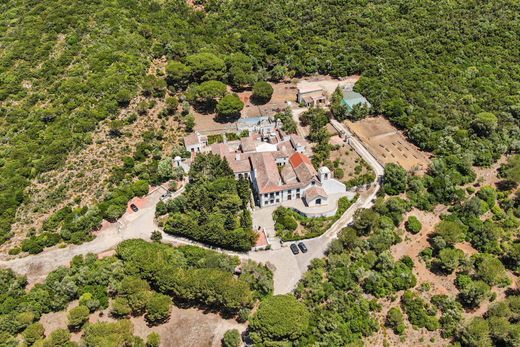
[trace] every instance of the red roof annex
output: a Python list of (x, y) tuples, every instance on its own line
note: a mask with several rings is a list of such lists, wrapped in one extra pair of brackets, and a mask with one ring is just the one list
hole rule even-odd
[(297, 152), (293, 154), (289, 159), (291, 165), (294, 169), (296, 168), (303, 163), (305, 163), (309, 165), (313, 165), (312, 164), (309, 158), (301, 153)]

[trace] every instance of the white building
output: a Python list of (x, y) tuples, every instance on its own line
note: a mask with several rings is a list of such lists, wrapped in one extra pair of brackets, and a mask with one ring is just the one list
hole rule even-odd
[(184, 138), (185, 147), (188, 152), (192, 153), (196, 153), (201, 152), (204, 147), (207, 146), (208, 142), (207, 136), (201, 135), (197, 132), (194, 132)]
[[(269, 137), (264, 137), (257, 133), (241, 139), (233, 143), (215, 143), (208, 147), (204, 145), (199, 149), (193, 142), (185, 139), (186, 149), (190, 143), (195, 152), (206, 151), (218, 155), (227, 161), (234, 174), (236, 179), (246, 178), (251, 180), (257, 204), (261, 207), (275, 205), (285, 201), (300, 199), (308, 206), (328, 205), (329, 199), (328, 192), (347, 192), (344, 184), (334, 179), (330, 170), (324, 166), (316, 171), (309, 157), (306, 153), (310, 152), (309, 143), (299, 135), (288, 135), (278, 130), (273, 138), (273, 133), (269, 133)], [(197, 144), (204, 142), (199, 140)]]

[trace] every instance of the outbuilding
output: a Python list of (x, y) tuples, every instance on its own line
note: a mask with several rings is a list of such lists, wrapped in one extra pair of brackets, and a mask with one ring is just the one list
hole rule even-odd
[(328, 204), (328, 196), (324, 189), (321, 187), (316, 185), (310, 188), (305, 191), (305, 200), (306, 204), (310, 207), (326, 205)]
[(349, 112), (353, 110), (354, 106), (359, 105), (366, 105), (367, 107), (371, 107), (371, 105), (365, 97), (359, 93), (355, 92), (354, 91), (345, 89), (343, 92), (343, 100), (342, 98), (341, 104), (346, 106)]

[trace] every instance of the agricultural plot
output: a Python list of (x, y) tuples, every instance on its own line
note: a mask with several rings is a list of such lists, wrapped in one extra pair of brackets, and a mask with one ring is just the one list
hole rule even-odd
[(362, 140), (375, 157), (382, 163), (397, 163), (407, 170), (416, 170), (419, 172), (424, 172), (430, 164), (430, 158), (428, 154), (419, 150), (416, 146), (407, 141), (402, 132), (393, 127), (388, 120), (381, 116), (379, 117), (367, 118), (356, 122), (346, 121), (346, 124), (353, 133)]

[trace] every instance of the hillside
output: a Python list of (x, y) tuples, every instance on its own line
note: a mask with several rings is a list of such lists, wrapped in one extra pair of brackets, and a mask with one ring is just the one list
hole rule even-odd
[[(310, 239), (308, 256), (314, 255), (309, 269), (286, 247), (240, 255), (246, 258), (253, 254), (288, 255), (287, 267), (272, 268), (190, 246), (173, 248), (160, 243), (162, 232), (144, 226), (138, 235), (153, 234), (154, 244), (138, 240), (121, 242), (114, 255), (101, 260), (92, 255), (75, 257), (69, 268), (58, 268), (41, 283), (26, 289), (26, 279), (6, 269), (0, 273), (0, 339), (15, 345), (24, 338), (26, 345), (50, 344), (54, 338), (38, 322), (43, 315), (61, 312), (63, 328), (65, 309), (79, 300), (70, 320), (62, 346), (75, 333), (83, 332), (88, 345), (104, 345), (102, 329), (118, 330), (127, 345), (143, 345), (126, 319), (142, 315), (142, 322), (161, 325), (170, 318), (171, 303), (209, 309), (247, 323), (248, 336), (255, 345), (411, 345), (459, 343), (463, 346), (520, 346), (520, 302), (518, 298), (520, 201), (520, 2), (507, 0), (482, 1), (472, 0), (376, 0), (87, 0), (82, 2), (55, 0), (0, 0), (0, 251), (8, 250), (10, 257), (45, 252), (44, 248), (59, 245), (55, 251), (70, 252), (65, 243), (79, 244), (93, 239), (103, 220), (114, 222), (126, 212), (129, 199), (148, 194), (150, 186), (178, 180), (185, 174), (172, 168), (172, 156), (191, 154), (176, 146), (193, 125), (193, 109), (201, 118), (219, 113), (217, 103), (228, 97), (227, 117), (237, 116), (245, 105), (234, 92), (250, 92), (255, 81), (273, 82), (310, 75), (361, 76), (355, 87), (373, 106), (366, 114), (339, 118), (337, 108), (313, 108), (302, 114), (308, 121), (317, 166), (326, 165), (331, 149), (326, 127), (330, 117), (355, 122), (369, 114), (387, 118), (397, 129), (386, 126), (429, 154), (421, 174), (387, 162), (382, 182), (371, 185), (376, 198), (369, 197), (370, 209), (358, 208), (326, 252), (317, 253)], [(246, 180), (236, 183), (230, 167), (218, 157), (198, 157), (184, 194), (157, 206), (171, 217), (158, 224), (173, 240), (180, 235), (209, 245), (240, 251), (250, 250), (256, 235), (248, 207), (249, 187)], [(297, 265), (300, 281), (292, 294), (272, 296), (274, 279), (292, 263)], [(83, 325), (91, 314), (109, 309), (114, 325)], [(37, 268), (34, 257), (11, 259), (24, 260)], [(289, 111), (286, 116), (298, 127)]]
[[(205, 11), (194, 10), (182, 1), (87, 1), (80, 4), (49, 0), (38, 2), (15, 0), (0, 3), (0, 38), (2, 45), (0, 56), (0, 132), (2, 143), (0, 154), (0, 232), (2, 240), (8, 239), (17, 207), (32, 198), (24, 189), (29, 181), (43, 172), (60, 168), (69, 153), (77, 151), (89, 143), (99, 121), (112, 117), (135, 95), (153, 57), (165, 56), (170, 60), (185, 61), (187, 55), (202, 51), (215, 53), (223, 58), (229, 53), (240, 51), (252, 59), (252, 68), (259, 77), (279, 78), (284, 75), (297, 75), (318, 73), (342, 76), (352, 73), (363, 73), (358, 88), (368, 96), (376, 111), (385, 114), (396, 124), (408, 130), (409, 137), (420, 147), (442, 155), (460, 154), (468, 161), (478, 165), (489, 165), (505, 151), (518, 149), (518, 143), (519, 71), (520, 48), (518, 42), (520, 5), (503, 0), (482, 4), (476, 1), (411, 1), (407, 2), (327, 1), (205, 1)], [(232, 73), (228, 72), (218, 77), (224, 80), (233, 79)]]

